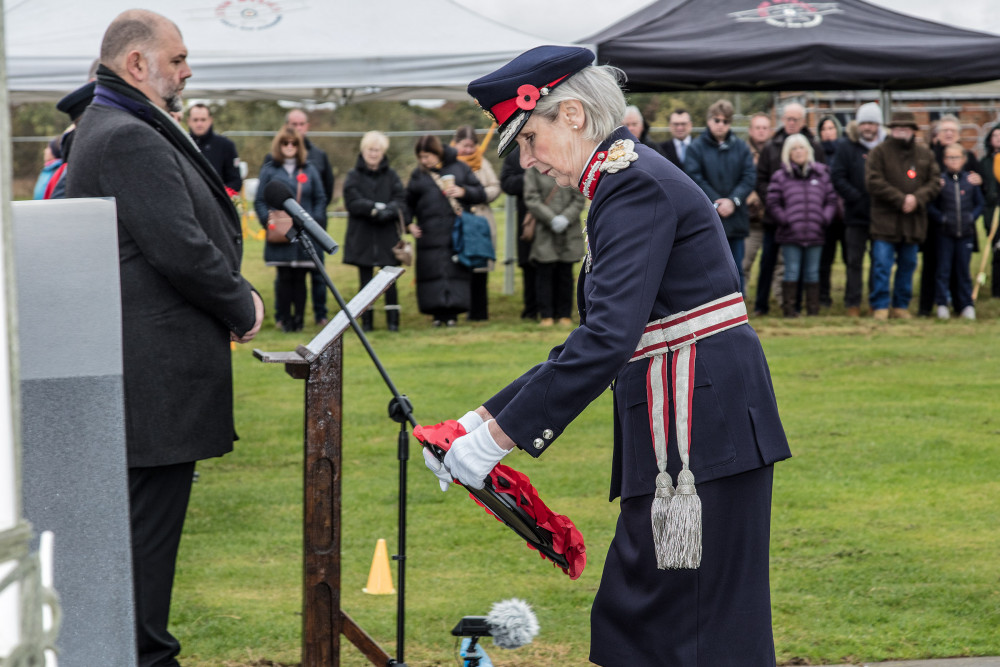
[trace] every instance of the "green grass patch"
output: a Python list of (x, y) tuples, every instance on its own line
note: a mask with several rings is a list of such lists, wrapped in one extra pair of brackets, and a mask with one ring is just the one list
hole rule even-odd
[[(779, 664), (812, 664), (1000, 654), (1000, 417), (996, 409), (1000, 303), (981, 301), (978, 322), (918, 320), (878, 324), (834, 315), (788, 321), (772, 317), (752, 321), (763, 341), (794, 459), (776, 465), (772, 528), (772, 601)], [(270, 319), (257, 341), (234, 352), (238, 441), (234, 454), (201, 463), (182, 544), (171, 628), (184, 644), (183, 664), (190, 667), (293, 665), (300, 661), (302, 570), (302, 465), (303, 383), (253, 359), (250, 347), (286, 351), (310, 339), (315, 327), (297, 336), (276, 332)], [(550, 507), (571, 516), (586, 538), (589, 565), (580, 580), (571, 582), (456, 489), (442, 495), (412, 439), (409, 469), (406, 663), (418, 667), (454, 664), (455, 642), (449, 631), (461, 616), (485, 613), (495, 600), (518, 596), (533, 604), (543, 630), (532, 645), (503, 653), (485, 643), (496, 665), (540, 667), (587, 664), (590, 609), (617, 516), (617, 504), (607, 502), (612, 436), (610, 396), (606, 392), (573, 423), (557, 445), (539, 459), (516, 453), (507, 463), (528, 473)], [(416, 310), (411, 270), (401, 278), (402, 332), (389, 335), (378, 307), (372, 343), (399, 388), (411, 398), (420, 423), (437, 423), (474, 407), (539, 360), (566, 335), (519, 321), (520, 297), (500, 295), (501, 273), (493, 274), (490, 321), (434, 330)], [(386, 538), (390, 555), (396, 551), (397, 426), (385, 417), (390, 396), (353, 333), (345, 342), (343, 451), (342, 607), (390, 653), (394, 653), (396, 597), (362, 594), (377, 539)], [(248, 241), (244, 271), (271, 303), (272, 272), (261, 264), (261, 243)], [(327, 261), (340, 290), (349, 298), (357, 289), (357, 272), (335, 257)], [(341, 665), (368, 664), (344, 638)], [(342, 224), (333, 226), (334, 238), (343, 238)]]

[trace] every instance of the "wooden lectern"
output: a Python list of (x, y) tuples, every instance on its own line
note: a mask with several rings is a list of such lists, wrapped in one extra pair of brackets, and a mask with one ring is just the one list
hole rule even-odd
[[(305, 380), (304, 541), (304, 567), (302, 667), (339, 667), (340, 633), (344, 634), (374, 665), (397, 664), (381, 647), (340, 608), (341, 568), (342, 399), (343, 335), (350, 327), (349, 317), (341, 310), (309, 344), (290, 352), (266, 352), (255, 348), (254, 355), (264, 363), (284, 363), (286, 372), (293, 378)], [(346, 305), (355, 319), (396, 281), (405, 270), (399, 267), (385, 267)]]

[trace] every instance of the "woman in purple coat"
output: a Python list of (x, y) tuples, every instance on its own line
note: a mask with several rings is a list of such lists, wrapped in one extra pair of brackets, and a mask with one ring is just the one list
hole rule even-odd
[(777, 222), (775, 239), (780, 245), (786, 268), (782, 288), (783, 314), (787, 317), (795, 317), (800, 275), (804, 280), (806, 307), (808, 315), (817, 315), (819, 311), (819, 270), (826, 229), (837, 212), (837, 200), (827, 167), (815, 161), (814, 151), (809, 141), (801, 133), (787, 137), (782, 150), (782, 167), (774, 173), (767, 191), (767, 208)]

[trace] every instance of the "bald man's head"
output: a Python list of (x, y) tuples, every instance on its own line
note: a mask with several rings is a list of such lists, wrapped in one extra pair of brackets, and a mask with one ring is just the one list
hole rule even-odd
[(112, 22), (106, 31), (101, 44), (100, 59), (103, 64), (118, 73), (117, 64), (129, 51), (135, 50), (147, 52), (154, 47), (160, 31), (168, 26), (179, 32), (175, 24), (164, 17), (148, 10), (134, 9), (120, 13)]
[(114, 19), (105, 34), (101, 48), (101, 62), (127, 82), (147, 96), (154, 104), (168, 111), (180, 111), (182, 107), (181, 92), (191, 73), (186, 61), (187, 51), (178, 28), (174, 23), (159, 14), (146, 10), (127, 10)]

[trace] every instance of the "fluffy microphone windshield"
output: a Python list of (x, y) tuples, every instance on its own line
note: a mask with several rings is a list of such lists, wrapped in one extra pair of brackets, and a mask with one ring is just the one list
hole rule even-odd
[(531, 642), (539, 631), (539, 625), (536, 617), (531, 608), (525, 601), (515, 598), (494, 603), (485, 621), (490, 629), (494, 645), (504, 649), (514, 649)]

